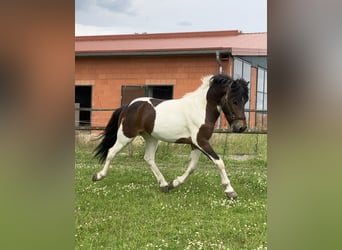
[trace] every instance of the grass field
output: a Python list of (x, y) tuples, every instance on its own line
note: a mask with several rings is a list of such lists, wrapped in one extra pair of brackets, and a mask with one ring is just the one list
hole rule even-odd
[[(201, 156), (198, 168), (184, 184), (168, 193), (161, 193), (154, 177), (148, 165), (142, 160), (144, 148), (139, 142), (135, 143), (132, 148), (127, 148), (113, 160), (110, 172), (104, 180), (96, 183), (91, 182), (91, 176), (102, 168), (92, 156), (92, 151), (95, 146), (94, 142), (85, 142), (81, 140), (76, 140), (75, 153), (75, 249), (259, 249), (267, 249), (266, 235), (267, 223), (266, 209), (267, 185), (266, 135), (250, 135), (220, 134), (213, 139), (213, 147), (223, 158), (232, 183), (239, 196), (237, 200), (231, 201), (226, 199), (221, 186), (218, 170), (205, 156)], [(166, 179), (170, 181), (184, 172), (189, 161), (187, 156), (190, 152), (189, 146), (162, 143), (158, 149), (156, 162)], [(253, 155), (249, 160), (235, 160), (230, 157), (231, 154), (238, 155)]]

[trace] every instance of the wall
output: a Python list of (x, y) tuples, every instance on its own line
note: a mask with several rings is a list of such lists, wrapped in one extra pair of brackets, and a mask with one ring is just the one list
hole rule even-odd
[[(216, 61), (216, 57), (213, 53), (212, 55), (183, 55), (161, 56), (129, 56), (121, 57), (117, 56), (113, 57), (77, 57), (75, 64), (75, 85), (92, 85), (92, 108), (118, 108), (121, 104), (121, 85), (142, 85), (165, 84), (170, 84), (174, 85), (174, 94), (173, 98), (180, 98), (186, 93), (194, 90), (201, 85), (200, 79), (204, 76), (209, 74), (218, 73), (218, 65)], [(92, 112), (92, 126), (105, 126), (109, 119), (112, 112)], [(224, 73), (231, 74), (232, 68), (232, 58), (228, 60), (222, 61), (223, 69)], [(221, 119), (223, 124), (226, 124), (225, 119)]]

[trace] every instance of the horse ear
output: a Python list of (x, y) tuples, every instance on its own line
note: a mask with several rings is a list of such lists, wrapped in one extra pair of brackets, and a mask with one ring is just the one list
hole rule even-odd
[(249, 85), (250, 81), (246, 81), (245, 79), (241, 78), (240, 81), (247, 86)]

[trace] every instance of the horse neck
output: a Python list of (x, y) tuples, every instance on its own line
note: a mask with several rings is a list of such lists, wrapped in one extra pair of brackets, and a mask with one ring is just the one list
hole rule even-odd
[(206, 105), (207, 99), (206, 101), (206, 96), (208, 89), (209, 88), (200, 88), (202, 89), (197, 89), (197, 90), (191, 93), (189, 93), (182, 97), (181, 99), (186, 102), (190, 105), (197, 109), (201, 109), (205, 110), (206, 109)]
[(205, 116), (205, 123), (210, 126), (214, 126), (220, 114), (218, 110), (217, 104), (216, 101), (208, 100), (207, 99), (207, 93), (209, 89), (209, 87), (205, 88), (201, 87), (203, 88), (199, 89), (192, 93), (188, 94), (181, 99), (185, 100), (191, 104), (194, 108), (198, 110), (199, 109), (203, 110), (203, 112)]
[(208, 101), (206, 105), (206, 115), (205, 122), (207, 125), (214, 126), (219, 117), (220, 113), (218, 106), (216, 102), (212, 102)]
[(221, 103), (219, 101), (222, 97), (222, 93), (218, 92), (217, 91), (216, 89), (208, 88), (208, 90), (206, 96), (206, 115), (205, 122), (206, 124), (211, 126), (214, 127), (217, 120), (220, 115), (220, 113), (222, 110), (222, 109), (219, 103)]

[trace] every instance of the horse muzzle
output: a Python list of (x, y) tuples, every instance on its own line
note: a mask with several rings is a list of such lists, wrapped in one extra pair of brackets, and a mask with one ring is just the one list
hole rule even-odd
[(238, 126), (234, 124), (232, 127), (233, 132), (237, 133), (241, 133), (245, 131), (247, 127), (248, 126)]
[(246, 120), (244, 119), (234, 119), (232, 123), (231, 127), (233, 131), (233, 132), (237, 133), (241, 133), (245, 131), (247, 127)]

